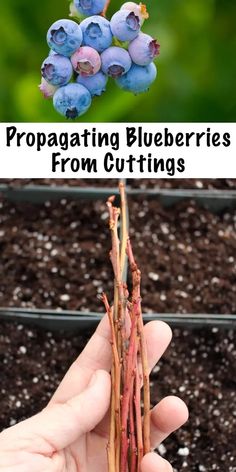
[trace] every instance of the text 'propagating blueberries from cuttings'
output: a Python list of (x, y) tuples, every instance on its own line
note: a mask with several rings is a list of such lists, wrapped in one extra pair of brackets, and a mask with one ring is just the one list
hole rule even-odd
[(70, 19), (57, 20), (49, 29), (47, 36), (47, 42), (50, 49), (48, 57), (44, 61), (41, 68), (42, 80), (39, 87), (45, 98), (53, 98), (54, 108), (61, 114), (69, 119), (74, 119), (85, 113), (91, 105), (93, 97), (99, 96), (105, 91), (108, 78), (111, 77), (121, 89), (137, 94), (147, 91), (156, 78), (157, 74), (157, 68), (153, 61), (159, 54), (160, 47), (157, 40), (148, 35), (141, 32), (141, 27), (145, 19), (149, 17), (145, 5), (141, 3), (128, 2), (123, 4), (120, 10), (113, 15), (109, 22), (105, 17), (109, 0), (75, 0), (71, 5), (71, 15), (80, 20), (80, 24)]

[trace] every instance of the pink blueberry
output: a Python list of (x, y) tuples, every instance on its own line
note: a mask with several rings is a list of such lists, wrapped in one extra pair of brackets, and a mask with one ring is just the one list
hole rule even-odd
[(42, 76), (41, 85), (40, 83), (39, 88), (42, 93), (45, 99), (46, 98), (52, 98), (54, 94), (58, 88), (58, 86), (56, 86), (49, 84)]
[(72, 55), (71, 60), (74, 70), (82, 76), (90, 76), (94, 75), (100, 70), (101, 66), (101, 61), (99, 53), (94, 49), (92, 47), (86, 46), (82, 46)]
[(129, 10), (127, 11), (134, 12), (136, 16), (137, 14), (139, 17), (141, 22), (141, 26), (143, 24), (144, 20), (149, 18), (149, 15), (147, 11), (146, 5), (141, 3), (138, 4), (134, 2), (126, 2), (121, 6), (121, 10), (124, 9)]

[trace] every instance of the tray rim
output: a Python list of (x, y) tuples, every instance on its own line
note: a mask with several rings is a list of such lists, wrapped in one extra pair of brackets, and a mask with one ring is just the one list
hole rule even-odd
[[(47, 329), (63, 330), (80, 329), (88, 329), (97, 325), (104, 315), (103, 313), (99, 313), (93, 312), (87, 313), (80, 311), (36, 309), (8, 308), (0, 307), (0, 321), (16, 321), (25, 324), (34, 324), (39, 325)], [(216, 327), (236, 329), (236, 314), (227, 314), (221, 315), (200, 313), (196, 314), (161, 313), (151, 313), (153, 314), (144, 313), (144, 322), (147, 322), (157, 320), (165, 321), (174, 327), (187, 327), (197, 328), (210, 327)]]

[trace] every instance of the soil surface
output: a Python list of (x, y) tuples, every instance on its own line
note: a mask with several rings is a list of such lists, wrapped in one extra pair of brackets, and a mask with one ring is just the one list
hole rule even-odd
[[(186, 401), (190, 411), (190, 419), (186, 425), (164, 442), (158, 449), (161, 454), (172, 463), (175, 472), (209, 472), (213, 471), (236, 472), (235, 430), (236, 426), (236, 402), (235, 391), (236, 385), (234, 373), (236, 366), (235, 333), (231, 331), (219, 331), (214, 328), (200, 331), (174, 330), (173, 342), (164, 357), (154, 369), (151, 380), (151, 399), (153, 405), (166, 395), (178, 395)], [(44, 408), (70, 365), (82, 349), (89, 335), (53, 333), (31, 327), (27, 327), (14, 323), (1, 322), (0, 349), (1, 382), (0, 389), (0, 431), (32, 415)]]
[(142, 272), (142, 286), (143, 306), (145, 311), (153, 312), (202, 313), (236, 313), (236, 210), (226, 211), (219, 215), (213, 214), (208, 210), (201, 208), (193, 201), (184, 201), (171, 208), (165, 208), (157, 201), (141, 199), (134, 201), (130, 201), (130, 230), (136, 257)]
[[(111, 265), (108, 256), (110, 248), (110, 237), (107, 225), (107, 211), (104, 202), (74, 201), (47, 202), (39, 205), (21, 203), (15, 204), (2, 199), (0, 203), (0, 273), (5, 275), (0, 279), (0, 306), (9, 306), (33, 308), (53, 308), (90, 311), (104, 311), (101, 303), (96, 296), (105, 289), (111, 297), (112, 277)], [(145, 312), (202, 313), (236, 313), (236, 210), (217, 215), (199, 207), (194, 202), (185, 201), (172, 208), (164, 209), (157, 201), (137, 200), (130, 200), (130, 230), (135, 254), (142, 273), (142, 285), (143, 307)]]
[(70, 201), (48, 202), (39, 205), (23, 203), (14, 204), (2, 199), (0, 203), (0, 273), (5, 275), (0, 279), (0, 306), (18, 306), (30, 308), (56, 308), (87, 311), (103, 311), (102, 303), (98, 300), (97, 295), (105, 289), (109, 293), (113, 283), (111, 265), (109, 260), (110, 238), (107, 220), (107, 213), (105, 205), (101, 202), (81, 201)]
[(236, 190), (236, 179), (129, 179), (128, 183), (131, 187), (136, 188), (147, 189), (152, 188), (179, 189), (205, 189)]

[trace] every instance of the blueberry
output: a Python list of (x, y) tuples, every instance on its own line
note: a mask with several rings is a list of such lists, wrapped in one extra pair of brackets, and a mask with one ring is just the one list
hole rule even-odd
[(140, 30), (141, 24), (140, 17), (133, 12), (129, 12), (131, 11), (124, 9), (119, 11), (112, 16), (110, 24), (112, 33), (118, 40), (123, 41), (130, 41), (134, 39), (138, 34)]
[(132, 62), (129, 53), (125, 49), (118, 47), (114, 46), (105, 50), (101, 55), (102, 67), (102, 71), (107, 75), (116, 78), (121, 76), (126, 73), (131, 68)]
[(91, 96), (88, 90), (82, 85), (74, 83), (72, 83), (58, 89), (54, 95), (53, 99), (53, 103), (56, 110), (61, 114), (67, 118), (74, 119), (83, 114), (87, 111), (91, 104)]
[(82, 30), (83, 36), (83, 45), (91, 46), (99, 52), (101, 52), (109, 47), (112, 43), (112, 35), (109, 21), (103, 17), (96, 15), (87, 18), (81, 22), (80, 26)]
[(92, 97), (96, 96), (100, 96), (106, 90), (106, 86), (108, 79), (108, 77), (100, 71), (98, 73), (93, 76), (87, 77), (79, 76), (77, 77), (76, 82), (86, 87), (89, 91)]
[(83, 46), (80, 48), (72, 55), (71, 60), (74, 70), (78, 73), (83, 76), (91, 76), (96, 74), (100, 69), (101, 65), (101, 61), (100, 56), (96, 50), (88, 46)]
[(106, 4), (106, 0), (74, 0), (74, 4), (77, 10), (82, 14), (86, 16), (96, 15), (102, 13)]
[(139, 33), (139, 35), (130, 43), (129, 48), (129, 53), (133, 62), (138, 65), (144, 66), (150, 64), (153, 60), (159, 53), (160, 46), (155, 39), (148, 35), (143, 33)]
[(55, 54), (50, 56), (43, 62), (41, 70), (43, 78), (50, 84), (56, 86), (61, 86), (67, 84), (70, 80), (72, 76), (73, 72), (72, 64), (68, 58), (59, 54)]
[(125, 9), (131, 12), (135, 13), (135, 15), (139, 16), (141, 24), (142, 25), (144, 21), (144, 20), (149, 18), (149, 15), (147, 11), (146, 5), (141, 3), (139, 4), (138, 4), (134, 2), (126, 2), (121, 6), (121, 10)]
[(79, 25), (75, 22), (71, 20), (63, 19), (64, 20), (59, 20), (52, 25), (49, 30), (47, 34), (47, 41), (50, 48), (56, 52), (65, 56), (70, 56), (79, 48), (82, 43), (82, 31)]
[(116, 82), (119, 87), (123, 89), (135, 93), (133, 94), (138, 94), (147, 91), (152, 82), (156, 79), (157, 73), (157, 69), (154, 63), (150, 63), (149, 65), (145, 66), (140, 66), (133, 64), (129, 71), (123, 76), (118, 78)]
[(58, 88), (58, 86), (56, 86), (49, 84), (43, 77), (39, 86), (39, 88), (42, 93), (45, 99), (46, 98), (52, 98), (54, 94)]

